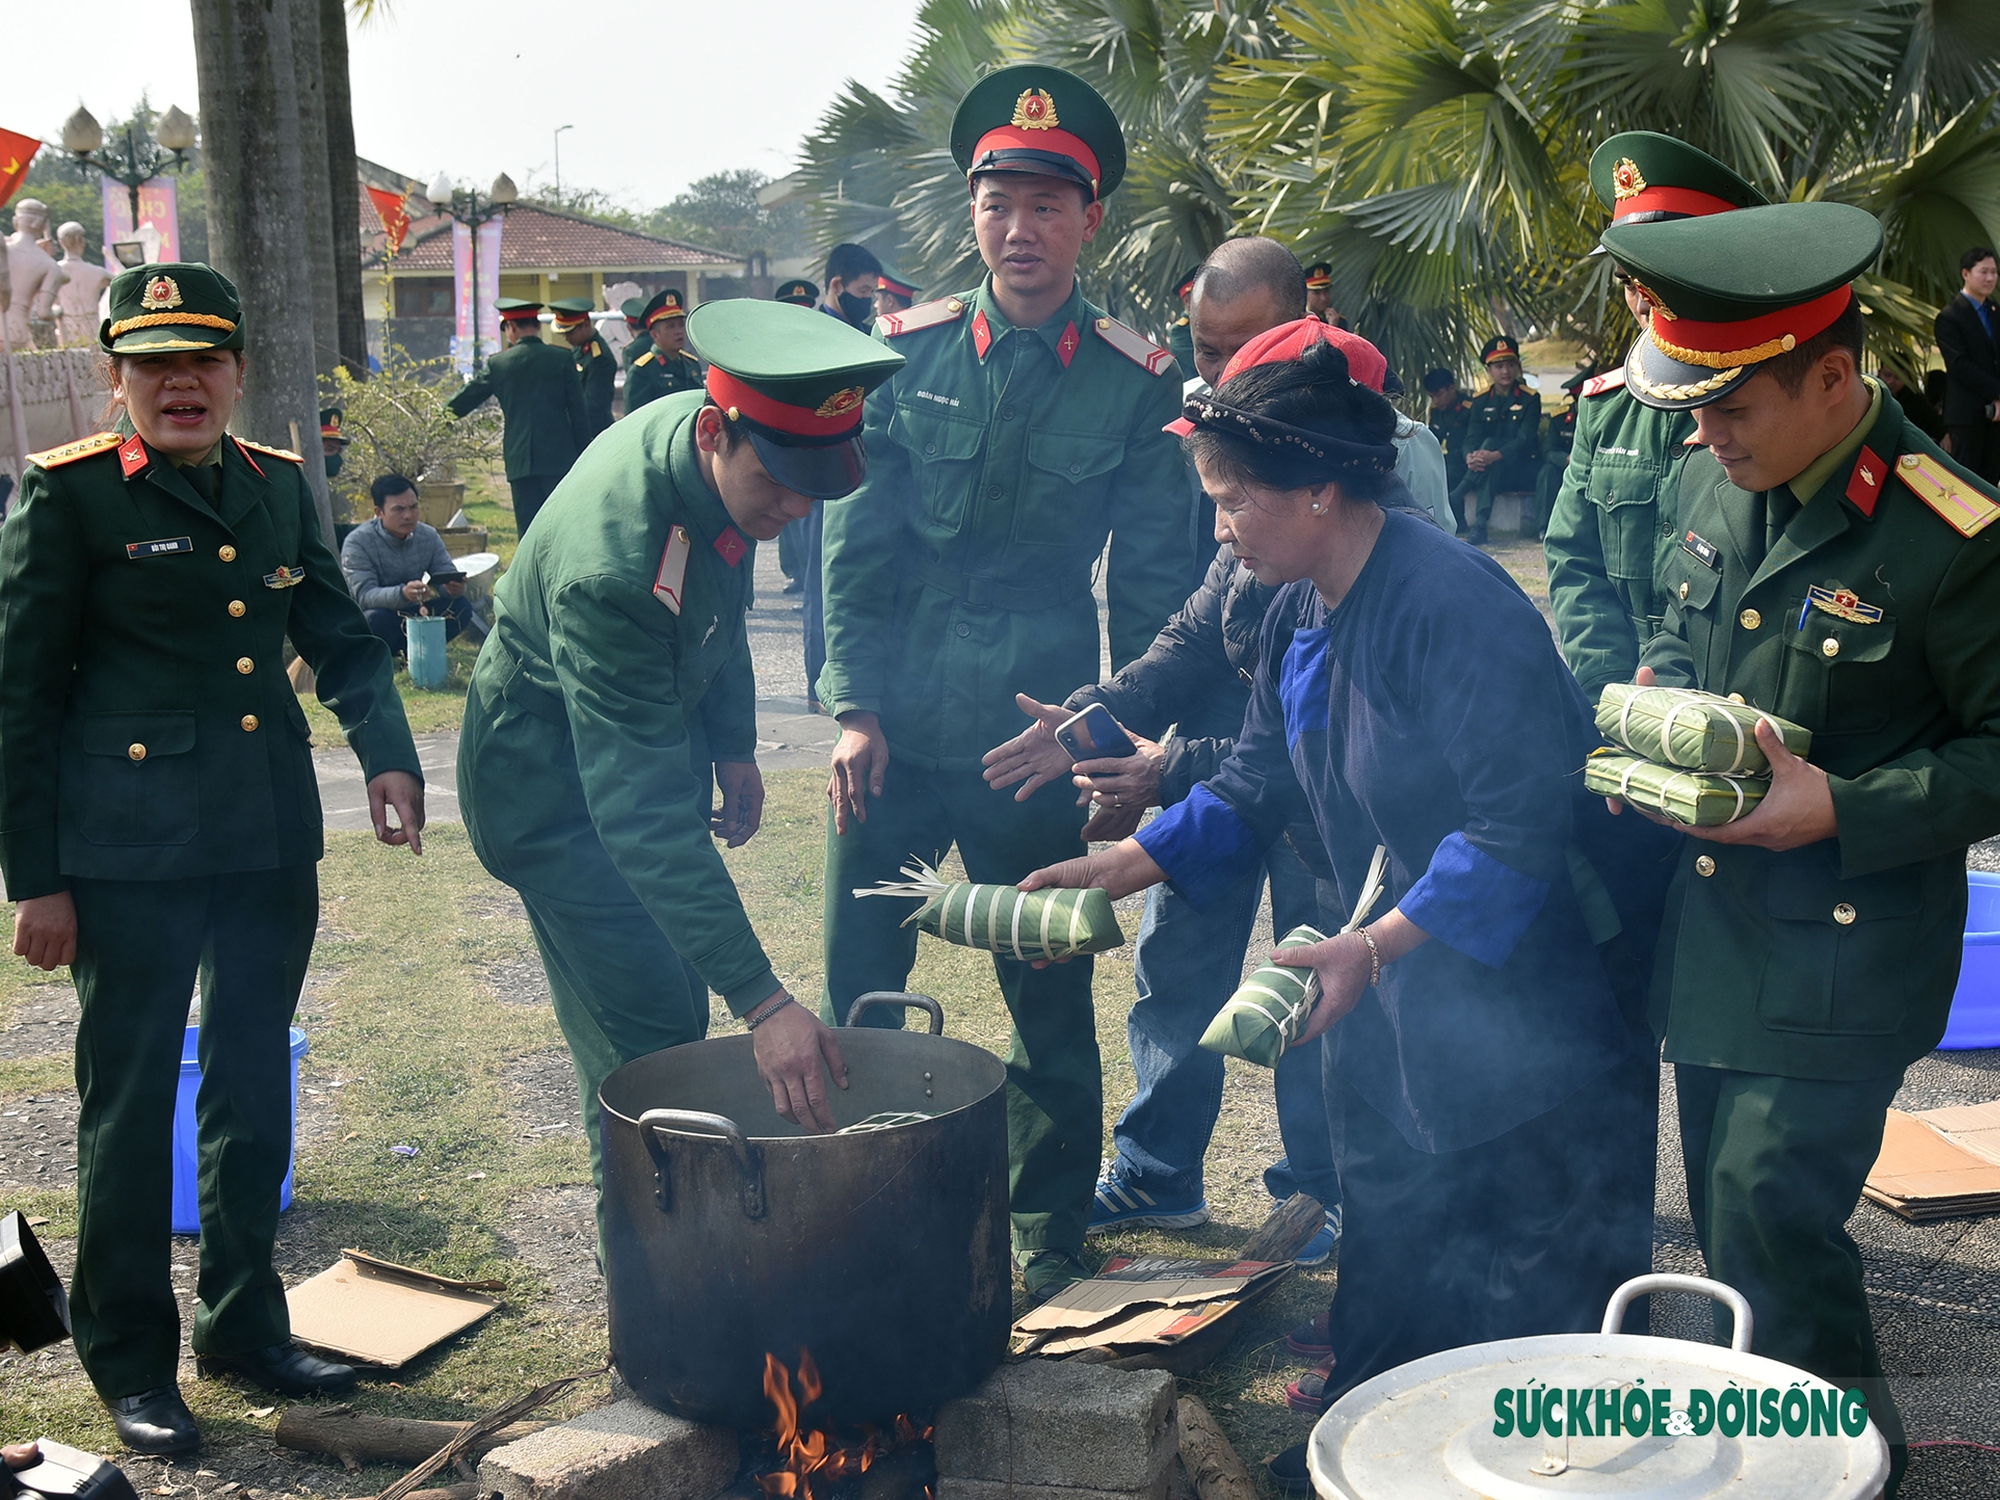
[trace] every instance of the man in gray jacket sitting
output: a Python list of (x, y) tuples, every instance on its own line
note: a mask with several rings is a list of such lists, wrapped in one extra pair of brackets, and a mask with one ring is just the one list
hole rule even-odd
[[(370, 628), (396, 654), (406, 653), (405, 620), (421, 613), (445, 618), (448, 640), (476, 621), (465, 594), (465, 579), (436, 529), (419, 521), (419, 498), (411, 480), (392, 473), (376, 478), (371, 486), (375, 517), (349, 534), (341, 549), (341, 568), (348, 587)], [(428, 576), (444, 593), (439, 599)]]

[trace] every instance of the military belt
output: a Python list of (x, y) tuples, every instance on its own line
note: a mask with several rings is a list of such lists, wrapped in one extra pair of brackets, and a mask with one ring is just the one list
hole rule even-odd
[(1090, 593), (1090, 582), (1087, 575), (1080, 579), (1033, 587), (1018, 587), (990, 577), (967, 575), (942, 563), (924, 559), (916, 562), (909, 571), (921, 583), (973, 607), (1002, 609), (1017, 612), (1031, 612), (1048, 609)]

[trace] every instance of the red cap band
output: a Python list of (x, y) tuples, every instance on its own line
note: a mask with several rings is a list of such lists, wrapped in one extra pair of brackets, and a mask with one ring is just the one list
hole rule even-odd
[(553, 317), (553, 326), (560, 330), (568, 330), (579, 326), (588, 321), (588, 314), (580, 313), (555, 313)]
[(1697, 190), (1671, 186), (1648, 186), (1632, 196), (1618, 200), (1615, 206), (1613, 224), (1624, 223), (1636, 214), (1665, 212), (1694, 217), (1702, 217), (1730, 211), (1737, 206), (1728, 201)]
[(862, 424), (863, 394), (858, 386), (837, 394), (816, 410), (779, 402), (711, 363), (707, 371), (706, 388), (711, 398), (726, 410), (733, 409), (768, 428), (804, 437), (835, 438), (858, 433)]
[(538, 308), (502, 310), (499, 315), (503, 321), (528, 322), (539, 322), (539, 309)]
[(1069, 157), (1085, 170), (1090, 179), (1095, 197), (1101, 174), (1097, 156), (1080, 137), (1059, 128), (1031, 130), (1005, 125), (986, 132), (978, 141), (972, 154), (975, 165), (991, 150), (1028, 150)]
[(1824, 331), (1844, 313), (1853, 296), (1851, 286), (1843, 285), (1806, 303), (1743, 321), (1707, 322), (1671, 314), (1641, 285), (1641, 289), (1655, 305), (1649, 331), (1655, 345), (1669, 356), (1684, 363), (1715, 369), (1736, 368), (1774, 358)]
[(685, 317), (686, 309), (677, 305), (668, 304), (659, 309), (646, 319), (646, 326), (649, 328), (657, 322), (670, 317)]

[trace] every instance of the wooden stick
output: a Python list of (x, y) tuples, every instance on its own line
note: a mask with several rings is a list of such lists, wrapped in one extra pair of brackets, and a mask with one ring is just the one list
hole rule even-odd
[[(279, 1445), (293, 1450), (337, 1457), (344, 1465), (357, 1466), (362, 1462), (420, 1463), (461, 1435), (474, 1423), (393, 1417), (357, 1412), (346, 1406), (291, 1405), (281, 1414), (274, 1437)], [(476, 1456), (542, 1429), (547, 1423), (518, 1423), (480, 1439), (470, 1451)]]
[(1297, 1193), (1276, 1208), (1238, 1253), (1239, 1260), (1269, 1262), (1291, 1260), (1324, 1224), (1324, 1208), (1317, 1200), (1303, 1193)]
[(1200, 1500), (1257, 1500), (1258, 1488), (1233, 1447), (1199, 1397), (1190, 1395), (1179, 1398), (1180, 1458)]
[(409, 1500), (423, 1482), (471, 1451), (482, 1438), (504, 1430), (518, 1419), (548, 1403), (575, 1383), (608, 1372), (607, 1364), (550, 1382), (502, 1406), (475, 1422), (379, 1495), (375, 1500)]

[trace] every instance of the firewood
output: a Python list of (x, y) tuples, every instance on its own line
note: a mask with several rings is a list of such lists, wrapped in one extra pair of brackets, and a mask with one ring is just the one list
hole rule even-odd
[(1254, 1480), (1202, 1401), (1194, 1395), (1179, 1398), (1180, 1458), (1200, 1500), (1257, 1500), (1258, 1490)]
[[(411, 1465), (423, 1461), (465, 1432), (472, 1423), (392, 1417), (357, 1412), (346, 1406), (326, 1407), (294, 1404), (281, 1415), (275, 1434), (278, 1445), (299, 1451), (329, 1455), (352, 1467), (368, 1461)], [(521, 1422), (479, 1439), (471, 1451), (478, 1455), (542, 1429), (547, 1423)]]
[(1238, 1253), (1239, 1260), (1270, 1262), (1290, 1260), (1323, 1226), (1325, 1209), (1317, 1200), (1299, 1192), (1278, 1206)]
[(455, 1484), (445, 1487), (414, 1491), (408, 1496), (406, 1500), (478, 1500), (481, 1493), (479, 1485), (475, 1482)]

